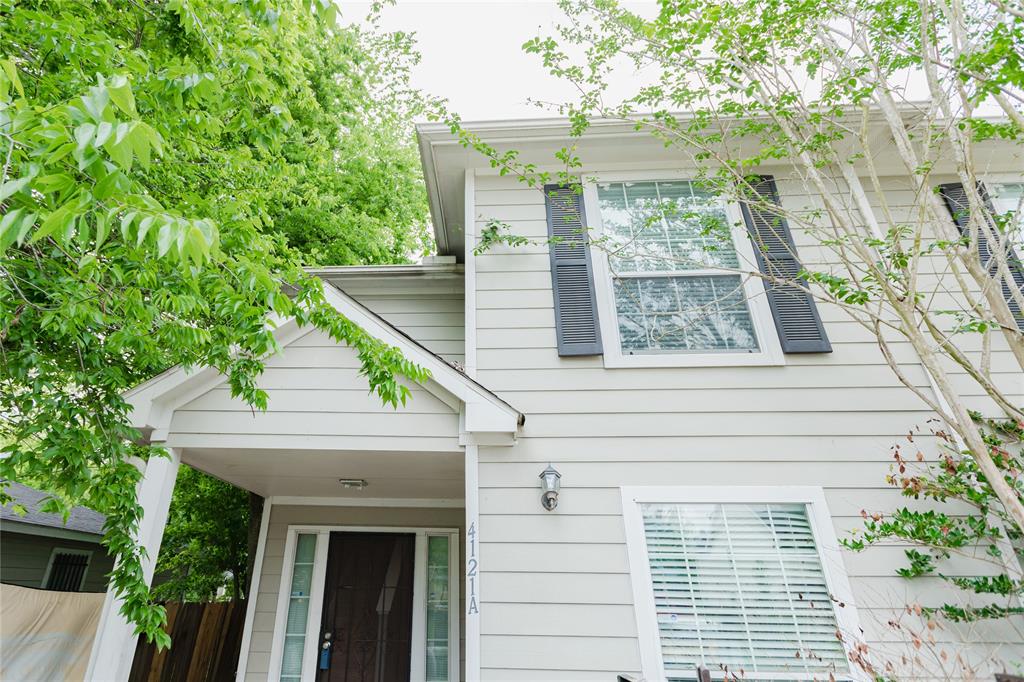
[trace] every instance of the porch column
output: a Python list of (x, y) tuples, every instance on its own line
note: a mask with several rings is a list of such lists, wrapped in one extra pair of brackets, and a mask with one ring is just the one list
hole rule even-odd
[[(137, 487), (137, 499), (143, 510), (137, 537), (139, 544), (147, 550), (142, 562), (143, 577), (147, 585), (151, 585), (164, 530), (167, 521), (170, 503), (180, 463), (180, 452), (168, 448), (169, 458), (154, 457), (144, 464), (143, 476)], [(122, 682), (128, 679), (135, 651), (137, 638), (134, 632), (134, 625), (128, 623), (119, 612), (122, 602), (108, 589), (100, 617), (85, 678), (86, 682)]]

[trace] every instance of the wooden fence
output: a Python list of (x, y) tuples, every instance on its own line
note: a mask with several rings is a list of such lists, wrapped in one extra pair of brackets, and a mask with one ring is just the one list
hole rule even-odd
[(169, 603), (165, 605), (168, 617), (167, 628), (171, 635), (173, 646), (157, 653), (155, 645), (146, 643), (141, 637), (137, 645), (129, 682), (210, 682), (233, 679), (238, 659), (246, 608), (246, 601), (208, 603)]

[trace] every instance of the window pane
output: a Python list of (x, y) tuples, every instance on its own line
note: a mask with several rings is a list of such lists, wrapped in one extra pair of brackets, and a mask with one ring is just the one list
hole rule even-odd
[(1015, 212), (1020, 211), (1022, 199), (1024, 201), (1024, 183), (994, 183), (989, 188), (990, 196), (998, 213)]
[(738, 268), (738, 260), (732, 240), (729, 220), (722, 201), (714, 195), (702, 190), (695, 183), (683, 181), (608, 183), (598, 185), (599, 206), (605, 233), (608, 239), (613, 271), (629, 272), (676, 271), (715, 267)]
[(614, 279), (614, 291), (622, 351), (627, 354), (658, 351), (757, 351), (759, 346), (747, 303), (741, 277), (737, 275), (660, 277), (635, 277)]
[(428, 536), (426, 627), (426, 681), (433, 682), (448, 680), (449, 666), (449, 619), (450, 615), (449, 554), (449, 536)]
[(749, 676), (758, 673), (823, 674), (849, 672), (844, 651), (835, 634), (838, 627), (805, 504), (642, 504), (642, 512), (665, 672), (668, 677), (701, 665), (717, 671), (722, 665), (745, 670)]
[(280, 680), (298, 680), (301, 675), (302, 661), (306, 638), (313, 568), (315, 558), (316, 534), (301, 533), (297, 536), (289, 602), (284, 637), (281, 674)]
[(1011, 240), (1017, 249), (1024, 247), (1024, 195), (1024, 183), (993, 183), (989, 188), (989, 193), (996, 213), (1001, 215), (1012, 214), (1014, 219), (1006, 228), (1011, 233)]
[(90, 553), (66, 552), (55, 550), (46, 583), (45, 589), (55, 591), (80, 591), (87, 570), (91, 555)]

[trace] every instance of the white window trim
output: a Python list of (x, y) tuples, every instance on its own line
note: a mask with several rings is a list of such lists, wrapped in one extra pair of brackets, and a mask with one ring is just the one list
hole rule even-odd
[[(604, 350), (604, 367), (609, 368), (654, 367), (770, 366), (785, 365), (785, 360), (762, 280), (755, 276), (743, 277), (745, 294), (760, 351), (755, 353), (745, 352), (667, 352), (643, 354), (623, 354), (618, 327), (611, 271), (607, 251), (592, 247), (591, 252), (595, 282), (595, 291)], [(597, 183), (654, 181), (693, 180), (693, 172), (661, 170), (662, 171), (602, 172), (586, 173), (583, 196), (587, 226), (596, 237), (603, 235), (603, 223), (599, 208)], [(758, 266), (739, 206), (726, 200), (725, 205), (728, 220), (733, 226), (732, 235), (741, 269), (758, 272)], [(717, 270), (706, 274), (736, 274)], [(703, 271), (691, 271), (687, 274), (698, 274)]]
[(41, 589), (45, 589), (49, 581), (57, 554), (69, 554), (87, 557), (86, 566), (78, 586), (76, 587), (75, 591), (80, 592), (84, 585), (91, 566), (91, 561), (93, 554), (93, 550), (87, 550), (59, 547), (54, 547), (51, 552), (40, 586)]
[(1018, 174), (1008, 173), (990, 173), (984, 175), (980, 178), (980, 182), (988, 189), (991, 195), (991, 185), (1020, 184), (1024, 184), (1024, 176)]
[(287, 532), (267, 679), (271, 682), (280, 681), (283, 653), (284, 635), (289, 603), (289, 596), (298, 534), (316, 534), (317, 537), (301, 676), (302, 682), (315, 682), (318, 668), (321, 624), (330, 532), (392, 533), (415, 535), (415, 549), (413, 591), (413, 613), (411, 639), (410, 682), (424, 682), (426, 674), (426, 589), (427, 537), (432, 536), (448, 536), (449, 542), (449, 681), (454, 682), (460, 678), (460, 558), (459, 530), (451, 528), (382, 527), (321, 525), (289, 525)]
[[(839, 630), (844, 634), (844, 647), (850, 661), (852, 647), (861, 633), (856, 607), (835, 531), (822, 489), (814, 486), (644, 486), (621, 488), (623, 512), (643, 675), (644, 680), (661, 680), (665, 678), (649, 562), (640, 503), (704, 503), (708, 504), (749, 503), (801, 503), (807, 505), (809, 519), (829, 592), (846, 607), (838, 609), (833, 606)], [(758, 673), (756, 677), (767, 679), (813, 679), (813, 675), (802, 676), (791, 673)], [(851, 662), (849, 679), (868, 681), (868, 676)]]
[(1015, 184), (1024, 183), (1024, 175), (1010, 172), (993, 172), (991, 173), (985, 173), (979, 178), (983, 185), (994, 184)]

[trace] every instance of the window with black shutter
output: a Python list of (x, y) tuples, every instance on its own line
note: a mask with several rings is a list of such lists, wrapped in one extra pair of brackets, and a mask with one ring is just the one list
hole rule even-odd
[[(1024, 315), (1010, 286), (1015, 287), (1019, 292), (1024, 293), (1024, 265), (1011, 237), (1024, 234), (1024, 228), (1018, 228), (1009, 232), (1009, 239), (995, 246), (1004, 250), (1012, 282), (1008, 282), (999, 276), (998, 262), (995, 258), (989, 238), (980, 233), (976, 235), (975, 248), (982, 263), (993, 277), (999, 277), (1003, 295), (1019, 328), (1024, 330)], [(1020, 198), (1024, 191), (1024, 183), (1002, 183), (994, 187), (995, 200), (1001, 204), (997, 207), (986, 187), (979, 185), (979, 191), (989, 215), (1013, 215), (1020, 204)], [(971, 216), (969, 201), (964, 186), (960, 183), (949, 183), (938, 186), (939, 191), (955, 223), (962, 234), (968, 234)], [(1019, 216), (1015, 216), (1016, 221), (1022, 220)]]

